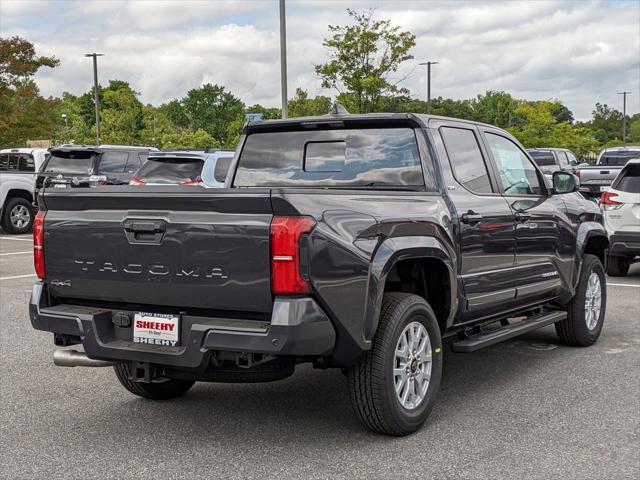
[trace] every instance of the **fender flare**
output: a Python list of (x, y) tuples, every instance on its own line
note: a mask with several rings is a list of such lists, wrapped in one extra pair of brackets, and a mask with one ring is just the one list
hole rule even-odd
[(370, 343), (377, 329), (386, 280), (387, 276), (397, 262), (410, 259), (438, 259), (448, 268), (450, 287), (449, 291), (451, 308), (446, 323), (447, 327), (451, 325), (457, 308), (458, 298), (456, 272), (457, 259), (454, 251), (446, 246), (435, 237), (427, 237), (407, 236), (389, 238), (382, 242), (376, 250), (371, 262), (369, 273), (363, 330), (364, 340)]
[[(607, 250), (609, 242), (608, 236), (602, 224), (590, 221), (588, 222), (583, 222), (579, 228), (576, 237), (576, 258), (574, 263), (575, 265), (573, 281), (573, 287), (576, 287), (583, 260), (588, 242), (591, 238), (599, 237), (604, 239), (607, 244)], [(606, 250), (605, 252), (605, 261), (606, 259)]]

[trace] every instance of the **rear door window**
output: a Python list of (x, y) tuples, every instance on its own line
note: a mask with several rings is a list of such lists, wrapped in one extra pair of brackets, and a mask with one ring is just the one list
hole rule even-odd
[(176, 184), (186, 182), (196, 181), (201, 175), (202, 169), (204, 162), (202, 159), (183, 158), (150, 158), (136, 174), (136, 179), (146, 183)]
[(559, 163), (559, 165), (563, 168), (567, 168), (569, 165), (567, 158), (566, 153), (561, 151), (557, 151), (556, 153), (558, 157)]
[(0, 171), (6, 171), (8, 168), (8, 161), (9, 157), (8, 153), (1, 153), (0, 156)]
[(640, 193), (640, 164), (628, 165), (617, 179), (612, 186), (612, 189), (618, 190), (630, 193)]
[(123, 173), (127, 165), (129, 154), (128, 152), (112, 151), (107, 151), (102, 154), (100, 162), (99, 171), (101, 173)]
[(473, 130), (461, 128), (445, 127), (441, 127), (441, 132), (450, 161), (454, 176), (459, 183), (472, 192), (483, 194), (493, 193), (493, 191), (486, 164), (479, 146), (477, 138)]
[(260, 186), (284, 186), (389, 187), (407, 187), (424, 190), (424, 179), (415, 134), (412, 128), (381, 128), (377, 129), (346, 129), (303, 131), (269, 132), (251, 134), (247, 138), (239, 159), (234, 185), (239, 187)]
[(29, 173), (31, 172), (35, 172), (35, 162), (33, 156), (29, 154), (19, 154), (18, 163), (18, 170), (21, 172), (25, 172)]

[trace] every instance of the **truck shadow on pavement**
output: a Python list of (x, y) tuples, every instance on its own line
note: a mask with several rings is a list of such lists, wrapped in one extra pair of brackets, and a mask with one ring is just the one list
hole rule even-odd
[[(96, 412), (85, 412), (95, 417), (90, 421), (110, 424), (124, 438), (132, 439), (158, 436), (157, 441), (169, 444), (179, 438), (181, 442), (209, 442), (213, 439), (221, 439), (230, 444), (234, 442), (267, 443), (276, 438), (278, 446), (316, 444), (321, 439), (331, 438), (334, 443), (376, 439), (383, 442), (390, 439), (369, 432), (361, 425), (350, 407), (346, 379), (339, 370), (316, 371), (306, 365), (299, 366), (293, 376), (282, 381), (258, 384), (226, 384), (198, 383), (183, 397), (165, 402), (150, 401), (130, 396), (124, 389), (104, 402), (98, 413), (102, 418), (95, 418)], [(519, 386), (513, 380), (526, 378), (535, 370), (553, 369), (552, 357), (562, 355), (561, 351), (567, 347), (559, 347), (553, 330), (546, 329), (472, 354), (454, 354), (445, 349), (445, 368), (440, 394), (433, 412), (423, 431), (449, 422), (452, 416), (461, 421), (473, 404), (495, 402), (496, 392), (508, 392)], [(82, 410), (76, 410), (72, 419), (68, 419), (80, 429), (87, 421)]]

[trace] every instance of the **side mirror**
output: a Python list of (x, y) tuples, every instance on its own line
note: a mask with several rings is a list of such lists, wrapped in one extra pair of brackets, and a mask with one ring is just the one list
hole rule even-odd
[(575, 192), (579, 190), (580, 182), (579, 178), (575, 175), (569, 172), (563, 171), (557, 171), (553, 173), (553, 192), (557, 194), (563, 194)]

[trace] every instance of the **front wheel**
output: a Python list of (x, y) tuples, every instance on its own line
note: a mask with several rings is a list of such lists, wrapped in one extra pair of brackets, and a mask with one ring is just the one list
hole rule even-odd
[(598, 257), (588, 254), (584, 256), (576, 292), (567, 309), (568, 315), (566, 319), (555, 324), (556, 331), (560, 339), (566, 344), (573, 346), (590, 346), (597, 341), (602, 331), (606, 308), (606, 279), (604, 269)]
[(353, 407), (360, 420), (370, 429), (379, 433), (398, 436), (406, 435), (416, 431), (425, 422), (433, 407), (440, 383), (442, 368), (442, 347), (439, 327), (435, 315), (427, 302), (417, 295), (402, 293), (389, 293), (384, 296), (378, 329), (374, 338), (371, 350), (365, 353), (359, 363), (349, 369), (347, 373), (350, 395)]

